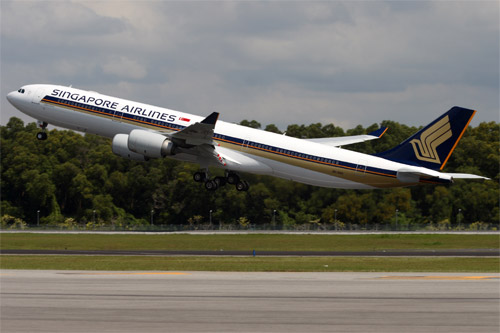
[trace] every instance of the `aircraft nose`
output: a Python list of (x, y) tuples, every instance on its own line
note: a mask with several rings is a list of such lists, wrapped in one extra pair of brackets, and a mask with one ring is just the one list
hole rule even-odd
[(21, 100), (21, 97), (19, 92), (17, 91), (13, 91), (9, 93), (8, 93), (6, 97), (10, 104), (11, 104), (16, 107), (18, 107), (17, 106)]
[(7, 97), (7, 99), (11, 104), (13, 103), (14, 95), (15, 92), (10, 92), (9, 94), (8, 92), (6, 99)]

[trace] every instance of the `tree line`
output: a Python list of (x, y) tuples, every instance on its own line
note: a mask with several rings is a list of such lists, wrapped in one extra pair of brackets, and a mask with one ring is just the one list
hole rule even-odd
[[(346, 228), (347, 225), (362, 228), (368, 225), (389, 226), (397, 224), (408, 228), (412, 225), (458, 227), (473, 223), (477, 226), (499, 226), (499, 151), (500, 123), (484, 122), (475, 127), (469, 127), (443, 171), (479, 174), (491, 178), (491, 181), (472, 181), (458, 180), (452, 185), (428, 185), (405, 188), (374, 190), (351, 190), (320, 188), (266, 176), (250, 175), (243, 176), (252, 184), (249, 192), (238, 192), (232, 186), (208, 193), (200, 183), (195, 183), (191, 177), (198, 169), (198, 165), (162, 159), (139, 162), (123, 159), (111, 153), (111, 140), (90, 134), (83, 135), (67, 130), (49, 130), (47, 141), (39, 141), (34, 137), (39, 130), (35, 123), (24, 124), (23, 120), (13, 117), (1, 129), (1, 210), (3, 228), (17, 220), (31, 226), (39, 225), (109, 226), (134, 229), (149, 226), (152, 221), (156, 225), (238, 225), (244, 227), (270, 224), (290, 228), (296, 226), (314, 226)], [(364, 134), (380, 128), (376, 123), (364, 129), (362, 125), (346, 130), (331, 124), (314, 123), (309, 125), (288, 125), (285, 135), (302, 138), (313, 138)], [(349, 149), (371, 154), (392, 148), (419, 130), (393, 121), (383, 121), (380, 125), (390, 128), (382, 139), (351, 145)], [(242, 125), (261, 129), (261, 124), (254, 120), (242, 120)], [(273, 124), (263, 127), (268, 131), (281, 133)], [(213, 169), (213, 175), (222, 174), (222, 170)]]

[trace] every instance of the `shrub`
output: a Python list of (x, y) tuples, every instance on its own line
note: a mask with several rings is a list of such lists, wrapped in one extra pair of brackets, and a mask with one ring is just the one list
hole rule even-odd
[(24, 220), (8, 215), (3, 215), (1, 218), (1, 222), (0, 222), (2, 229), (6, 228), (11, 229), (19, 229), (23, 230), (27, 228), (27, 224)]

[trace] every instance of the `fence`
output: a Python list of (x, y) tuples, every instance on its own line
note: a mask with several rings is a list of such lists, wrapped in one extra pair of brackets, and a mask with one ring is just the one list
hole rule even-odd
[(80, 224), (76, 223), (69, 225), (63, 223), (52, 225), (32, 226), (16, 223), (3, 225), (0, 230), (20, 230), (43, 231), (132, 231), (155, 232), (210, 231), (261, 231), (265, 232), (274, 231), (319, 232), (329, 232), (336, 231), (343, 232), (350, 231), (354, 232), (361, 231), (385, 231), (389, 232), (394, 231), (407, 231), (411, 232), (422, 231), (454, 231), (458, 232), (463, 231), (496, 231), (500, 230), (500, 225), (481, 222), (475, 222), (473, 223), (461, 223), (460, 225), (440, 224), (430, 224), (414, 223), (402, 225), (386, 224), (364, 224), (342, 223), (322, 224), (312, 223), (288, 225), (274, 224), (250, 224), (246, 225), (234, 224), (212, 224), (208, 223), (190, 224), (146, 225), (130, 225), (124, 226), (109, 224)]

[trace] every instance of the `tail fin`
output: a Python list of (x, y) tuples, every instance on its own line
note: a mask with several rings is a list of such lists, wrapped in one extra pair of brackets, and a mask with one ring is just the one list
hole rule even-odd
[(447, 112), (421, 130), (397, 146), (389, 150), (375, 155), (389, 160), (423, 167), (435, 170), (442, 170), (468, 126), (476, 111), (455, 106)]

